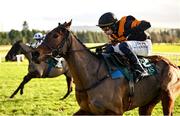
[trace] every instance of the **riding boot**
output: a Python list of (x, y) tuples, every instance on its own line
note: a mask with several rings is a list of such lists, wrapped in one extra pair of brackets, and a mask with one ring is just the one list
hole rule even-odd
[(121, 43), (119, 46), (120, 51), (123, 53), (124, 53), (124, 54), (129, 60), (129, 61), (132, 65), (131, 69), (132, 67), (134, 69), (133, 73), (134, 72), (133, 74), (134, 80), (136, 83), (142, 78), (148, 76), (148, 74), (144, 69), (141, 64), (138, 58), (137, 59), (137, 55), (135, 54), (130, 50), (128, 45), (126, 44), (128, 43), (123, 42), (125, 43)]
[(135, 69), (134, 74), (135, 78), (136, 76), (135, 81), (136, 83), (141, 79), (144, 77), (148, 76), (147, 70), (146, 72), (140, 63), (135, 64), (137, 63), (133, 64), (133, 68)]

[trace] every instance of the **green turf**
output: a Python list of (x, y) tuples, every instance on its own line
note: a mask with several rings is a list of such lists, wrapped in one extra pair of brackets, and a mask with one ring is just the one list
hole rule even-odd
[(17, 87), (20, 83), (27, 72), (27, 61), (20, 64), (18, 64), (15, 62), (2, 62), (0, 65), (0, 96), (0, 115), (6, 114), (9, 115), (62, 115), (70, 115), (74, 112), (78, 110), (78, 106), (75, 99), (74, 90), (71, 94), (67, 99), (63, 101), (59, 99), (65, 95), (67, 89), (66, 86), (65, 78), (64, 76), (60, 76), (56, 78), (52, 79), (33, 79), (26, 85), (25, 86), (24, 93), (22, 96), (18, 93), (13, 99), (8, 98)]

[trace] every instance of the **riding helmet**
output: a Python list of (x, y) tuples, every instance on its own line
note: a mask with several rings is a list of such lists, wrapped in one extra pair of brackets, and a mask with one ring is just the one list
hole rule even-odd
[(35, 36), (33, 38), (36, 40), (42, 40), (44, 37), (42, 33), (39, 32), (33, 35)]
[(114, 14), (111, 12), (106, 12), (108, 13), (104, 13), (99, 19), (97, 27), (98, 25), (100, 28), (113, 25), (115, 23), (118, 21)]

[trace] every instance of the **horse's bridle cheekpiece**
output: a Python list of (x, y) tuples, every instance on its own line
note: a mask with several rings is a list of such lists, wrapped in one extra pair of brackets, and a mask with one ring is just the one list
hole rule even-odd
[[(65, 36), (57, 47), (58, 48), (54, 48), (51, 46), (49, 46), (44, 40), (42, 44), (49, 48), (51, 51), (52, 56), (55, 57), (59, 55), (60, 56), (64, 56), (65, 54), (64, 52), (62, 55), (61, 51), (62, 53), (62, 48), (63, 48), (65, 44), (68, 40), (69, 39), (71, 34), (70, 31), (60, 25), (56, 28), (60, 28), (60, 27), (65, 29), (67, 31), (66, 36)], [(61, 53), (61, 54), (60, 55), (60, 53)]]

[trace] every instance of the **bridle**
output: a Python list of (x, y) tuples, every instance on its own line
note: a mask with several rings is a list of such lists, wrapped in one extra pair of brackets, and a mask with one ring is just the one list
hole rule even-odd
[[(55, 48), (51, 46), (48, 45), (46, 41), (43, 41), (42, 45), (43, 45), (50, 49), (52, 51), (48, 54), (46, 55), (50, 55), (50, 54), (54, 57), (56, 57), (58, 55), (62, 56), (66, 54), (60, 54), (58, 53), (62, 52), (62, 48), (64, 47), (65, 43), (70, 43), (69, 39), (70, 41), (69, 37), (70, 39), (71, 33), (71, 32), (63, 27), (62, 26), (60, 27), (64, 28), (67, 32), (62, 40), (57, 47), (58, 48)], [(70, 47), (70, 44), (69, 45)]]

